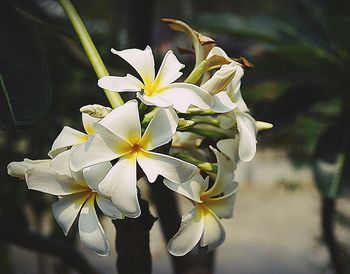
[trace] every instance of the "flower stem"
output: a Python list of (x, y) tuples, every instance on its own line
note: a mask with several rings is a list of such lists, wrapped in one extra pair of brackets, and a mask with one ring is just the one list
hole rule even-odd
[(202, 76), (205, 72), (206, 70), (207, 61), (205, 60), (203, 60), (199, 65), (195, 67), (195, 68), (191, 73), (186, 79), (184, 82), (194, 84), (198, 82), (198, 81)]
[[(91, 63), (96, 74), (98, 78), (110, 75), (104, 64), (90, 36), (85, 26), (76, 10), (72, 4), (70, 0), (58, 0), (66, 13), (74, 28)], [(124, 103), (120, 95), (117, 93), (106, 90), (104, 90), (108, 100), (113, 108), (123, 104)]]

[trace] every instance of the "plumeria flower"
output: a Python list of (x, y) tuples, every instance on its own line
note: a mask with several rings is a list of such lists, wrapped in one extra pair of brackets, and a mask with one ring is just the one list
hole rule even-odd
[(103, 162), (113, 160), (119, 158), (118, 162), (113, 167), (99, 185), (99, 189), (102, 193), (111, 197), (113, 202), (123, 214), (129, 217), (138, 217), (140, 214), (140, 209), (137, 197), (137, 179), (136, 168), (138, 163), (146, 175), (149, 182), (154, 182), (159, 174), (160, 175), (176, 183), (181, 183), (190, 179), (198, 170), (196, 166), (170, 156), (152, 152), (154, 149), (170, 142), (176, 130), (178, 119), (177, 115), (173, 109), (159, 109), (149, 124), (142, 137), (139, 117), (138, 104), (136, 100), (132, 100), (115, 109), (108, 115), (94, 125), (96, 133), (86, 145), (77, 147), (72, 151), (71, 160), (71, 166), (74, 171)]
[(182, 256), (188, 253), (196, 246), (198, 242), (201, 247), (207, 246), (209, 252), (221, 244), (225, 238), (225, 232), (219, 218), (231, 218), (233, 215), (233, 209), (235, 197), (238, 185), (234, 180), (234, 173), (235, 165), (232, 165), (232, 161), (227, 158), (217, 150), (213, 149), (218, 162), (218, 173), (215, 181), (212, 187), (208, 189), (208, 177), (204, 180), (198, 173), (188, 182), (181, 184), (175, 184), (168, 180), (164, 180), (165, 185), (174, 191), (192, 200), (194, 207), (190, 212), (182, 217), (180, 229), (168, 243), (168, 249), (171, 254), (175, 256)]
[(134, 49), (130, 49), (119, 51), (112, 49), (112, 53), (117, 54), (131, 65), (141, 77), (142, 81), (128, 73), (126, 77), (109, 76), (105, 76), (98, 81), (98, 85), (102, 88), (117, 92), (128, 92), (132, 91), (137, 92), (137, 97), (143, 102), (148, 105), (153, 105), (164, 108), (171, 107), (185, 114), (189, 106), (193, 105), (201, 109), (210, 109), (213, 103), (211, 97), (204, 91), (196, 85), (185, 83), (174, 83), (183, 73), (179, 71), (185, 67), (178, 60), (171, 50), (166, 53), (157, 75), (155, 76), (154, 60), (151, 48), (148, 45), (145, 50)]
[(29, 189), (35, 190), (54, 195), (59, 196), (59, 200), (52, 205), (53, 216), (61, 227), (66, 236), (78, 215), (78, 224), (80, 240), (88, 247), (99, 255), (104, 256), (108, 255), (110, 251), (110, 247), (103, 229), (98, 219), (95, 209), (95, 202), (104, 214), (113, 219), (122, 218), (122, 215), (113, 204), (110, 199), (100, 194), (97, 188), (98, 184), (111, 169), (111, 164), (106, 162), (95, 165), (78, 172), (72, 172), (69, 168), (69, 163), (70, 151), (65, 151), (56, 156), (52, 161), (52, 167), (44, 167), (38, 166), (27, 170), (25, 174), (26, 181)]
[(54, 142), (51, 149), (48, 154), (52, 158), (56, 156), (60, 153), (68, 149), (73, 146), (84, 144), (88, 139), (88, 134), (94, 135), (95, 133), (93, 126), (94, 123), (100, 120), (99, 118), (95, 118), (85, 113), (82, 113), (82, 120), (84, 128), (87, 133), (84, 133), (67, 126), (64, 127)]

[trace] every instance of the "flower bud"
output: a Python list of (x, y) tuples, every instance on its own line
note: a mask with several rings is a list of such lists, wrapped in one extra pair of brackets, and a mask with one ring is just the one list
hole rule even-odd
[(98, 118), (102, 118), (108, 115), (112, 110), (111, 108), (96, 104), (92, 104), (94, 105), (87, 105), (80, 108), (80, 112), (90, 115), (91, 117)]

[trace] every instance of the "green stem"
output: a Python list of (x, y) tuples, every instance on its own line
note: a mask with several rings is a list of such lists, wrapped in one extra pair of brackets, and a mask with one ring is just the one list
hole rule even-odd
[(194, 116), (196, 117), (192, 117), (191, 119), (196, 125), (201, 124), (208, 124), (217, 127), (220, 125), (219, 120), (211, 117), (201, 116)]
[[(72, 4), (70, 0), (58, 0), (65, 11), (75, 30), (89, 59), (98, 78), (110, 75), (104, 64), (90, 36), (85, 26), (76, 10)], [(108, 90), (104, 90), (108, 100), (113, 108), (123, 104), (124, 103), (122, 99), (118, 93), (109, 91)]]
[(202, 76), (205, 73), (206, 69), (207, 61), (205, 60), (203, 60), (198, 66), (194, 68), (194, 69), (189, 76), (188, 76), (184, 82), (186, 83), (190, 83), (194, 84), (198, 82), (198, 81)]

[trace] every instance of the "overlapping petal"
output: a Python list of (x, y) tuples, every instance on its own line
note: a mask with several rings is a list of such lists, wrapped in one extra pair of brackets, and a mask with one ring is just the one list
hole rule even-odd
[(171, 141), (172, 138), (176, 131), (177, 125), (179, 120), (176, 112), (172, 109), (159, 109), (149, 124), (144, 133), (141, 140), (140, 139), (140, 144), (144, 149), (148, 150), (152, 150)]
[(140, 80), (133, 76), (129, 74), (128, 73), (125, 77), (111, 76), (105, 76), (99, 79), (98, 82), (98, 86), (104, 89), (117, 92), (122, 92), (139, 91), (143, 89), (144, 85)]
[(234, 103), (233, 103), (231, 99), (225, 91), (223, 91), (213, 96), (213, 104), (212, 109), (217, 113), (226, 113), (236, 108), (238, 106)]
[(100, 118), (96, 118), (89, 115), (85, 113), (82, 113), (82, 120), (83, 126), (85, 130), (86, 133), (91, 134), (95, 134), (94, 124), (100, 120)]
[(182, 183), (188, 181), (199, 169), (194, 165), (176, 158), (166, 155), (150, 152), (143, 151), (142, 153), (139, 152), (137, 156), (137, 161), (140, 166), (146, 175), (149, 182), (154, 182), (159, 175), (160, 175), (169, 180), (176, 183)]
[(186, 113), (188, 108), (192, 105), (197, 107), (201, 109), (210, 109), (213, 104), (213, 100), (209, 94), (199, 87), (195, 85), (186, 83), (173, 83), (163, 88), (162, 92), (155, 95), (158, 96), (165, 101), (172, 103), (173, 108), (182, 113)]
[(123, 215), (112, 202), (110, 198), (105, 197), (101, 195), (96, 195), (96, 200), (97, 204), (103, 213), (104, 214), (109, 217), (113, 219), (122, 219), (123, 217)]
[(232, 184), (234, 188), (236, 189), (229, 194), (230, 195), (226, 195), (223, 197), (213, 198), (205, 200), (205, 206), (212, 210), (218, 217), (223, 218), (232, 218), (233, 216), (233, 211), (235, 199), (237, 189), (238, 187), (236, 182), (234, 186), (234, 184)]
[(102, 194), (112, 198), (111, 199), (121, 213), (128, 217), (135, 218), (139, 216), (141, 212), (140, 209), (137, 196), (137, 188), (136, 165), (136, 158), (132, 153), (122, 157), (119, 160), (100, 183), (98, 189)]
[(50, 194), (59, 196), (71, 194), (87, 190), (85, 188), (77, 183), (71, 178), (65, 175), (60, 175), (52, 169), (48, 169), (36, 167), (36, 168), (29, 169), (26, 173), (26, 181), (29, 189), (35, 190)]
[(85, 143), (88, 139), (88, 135), (72, 128), (65, 126), (54, 142), (51, 149), (48, 154), (51, 158), (55, 157), (56, 156), (63, 151), (74, 145)]
[(222, 243), (225, 239), (225, 232), (223, 227), (220, 221), (216, 215), (208, 210), (204, 210), (203, 219), (204, 226), (203, 233), (202, 237), (200, 241), (200, 246), (204, 247), (205, 246), (209, 247), (208, 248), (208, 252), (211, 251)]
[(95, 197), (91, 196), (86, 202), (81, 210), (78, 223), (80, 240), (88, 247), (97, 253), (98, 255), (105, 256), (109, 255), (110, 251), (110, 247), (103, 229), (98, 219), (94, 206)]
[(168, 243), (167, 247), (170, 253), (175, 256), (182, 256), (186, 254), (192, 250), (197, 244), (200, 240), (202, 236), (204, 227), (203, 212), (200, 208), (195, 207), (189, 214), (183, 216), (180, 228), (178, 232), (172, 237)]
[(88, 198), (89, 192), (81, 192), (61, 197), (59, 200), (52, 204), (52, 209), (53, 215), (55, 219), (62, 229), (65, 235), (67, 235), (71, 227), (79, 213), (83, 205)]
[(170, 189), (194, 201), (198, 203), (202, 203), (201, 197), (200, 197), (203, 192), (205, 192), (208, 187), (208, 177), (204, 180), (201, 175), (197, 172), (190, 180), (186, 182), (181, 184), (175, 183), (171, 181), (166, 179), (164, 180), (164, 184)]
[(90, 189), (94, 190), (98, 190), (98, 185), (103, 179), (105, 177), (112, 167), (111, 163), (109, 162), (103, 162), (83, 169), (83, 176), (87, 185), (88, 185)]
[(232, 160), (233, 162), (237, 162), (239, 159), (238, 153), (239, 143), (239, 138), (237, 135), (235, 138), (231, 139), (222, 139), (217, 142), (217, 146), (219, 150)]

